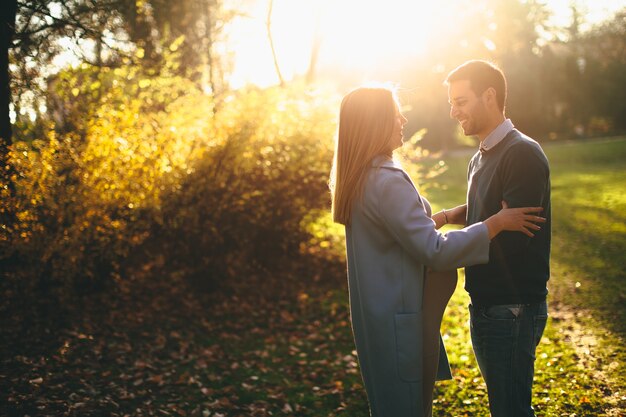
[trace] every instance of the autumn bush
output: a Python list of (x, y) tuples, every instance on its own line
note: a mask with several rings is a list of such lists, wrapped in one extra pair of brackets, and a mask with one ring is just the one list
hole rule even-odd
[(9, 162), (15, 174), (1, 186), (3, 219), (12, 218), (0, 230), (0, 262), (39, 277), (39, 283), (90, 288), (123, 279), (124, 271), (139, 259), (161, 259), (171, 270), (215, 283), (255, 268), (275, 266), (275, 262), (300, 252), (311, 236), (303, 222), (311, 212), (328, 208), (327, 176), (330, 168), (335, 127), (335, 97), (299, 86), (265, 89), (249, 88), (224, 96), (217, 103), (197, 85), (164, 69), (158, 74), (148, 74), (130, 64), (113, 70), (83, 66), (58, 75), (52, 85), (44, 137), (33, 141), (16, 141), (11, 149)]
[(213, 119), (212, 141), (201, 149), (193, 170), (162, 198), (161, 229), (165, 236), (167, 259), (178, 270), (185, 270), (202, 280), (207, 279), (213, 282), (262, 268), (271, 268), (299, 253), (302, 243), (308, 241), (309, 233), (302, 223), (309, 212), (330, 207), (327, 183), (332, 156), (333, 136), (335, 128), (334, 109), (329, 99), (322, 99), (317, 93), (307, 92), (301, 88), (286, 89), (274, 88), (267, 90), (250, 89), (241, 91), (224, 101)]

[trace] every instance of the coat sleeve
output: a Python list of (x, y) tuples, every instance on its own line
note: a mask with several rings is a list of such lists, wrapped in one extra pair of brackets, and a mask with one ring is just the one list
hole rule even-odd
[(439, 233), (435, 228), (435, 223), (427, 214), (417, 191), (402, 171), (395, 171), (388, 174), (386, 179), (381, 184), (380, 189), (377, 193), (377, 211), (384, 225), (399, 244), (413, 257), (423, 264), (437, 270), (444, 270), (489, 262), (489, 241), (487, 226), (481, 222), (460, 230), (449, 231), (445, 234)]

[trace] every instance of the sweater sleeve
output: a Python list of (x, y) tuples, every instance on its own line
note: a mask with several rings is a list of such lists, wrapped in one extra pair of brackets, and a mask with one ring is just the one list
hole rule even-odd
[[(503, 160), (502, 169), (503, 197), (510, 208), (524, 207), (545, 206), (549, 188), (549, 169), (546, 157), (537, 144), (527, 142), (518, 144), (510, 149)], [(498, 243), (513, 251), (517, 248), (521, 248), (529, 244), (531, 238), (520, 232), (504, 232), (496, 237)]]
[(487, 226), (481, 222), (461, 230), (450, 231), (444, 235), (438, 232), (433, 221), (427, 214), (417, 191), (403, 172), (399, 171), (389, 172), (387, 177), (381, 184), (378, 194), (378, 206), (377, 210), (383, 223), (394, 238), (407, 252), (421, 263), (439, 270), (452, 269), (464, 266), (485, 263), (489, 261), (489, 240)]

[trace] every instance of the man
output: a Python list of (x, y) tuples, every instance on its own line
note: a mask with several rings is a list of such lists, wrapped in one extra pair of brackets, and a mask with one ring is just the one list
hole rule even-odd
[(489, 263), (465, 268), (466, 274), (465, 287), (470, 296), (470, 327), (473, 348), (482, 374), (487, 384), (490, 410), (493, 417), (509, 417), (534, 416), (531, 400), (534, 369), (535, 350), (542, 336), (547, 321), (547, 308), (546, 301), (549, 272), (551, 225), (549, 164), (546, 157), (538, 143), (515, 129), (511, 121), (505, 117), (506, 81), (501, 69), (485, 61), (469, 61), (453, 70), (446, 79), (451, 110), (450, 117), (458, 120), (465, 135), (476, 135), (480, 141), (480, 147), (469, 163), (466, 219), (450, 219), (469, 225), (484, 220), (501, 209), (504, 201), (510, 207), (541, 206), (546, 221), (532, 238), (517, 232), (503, 232), (491, 241)]

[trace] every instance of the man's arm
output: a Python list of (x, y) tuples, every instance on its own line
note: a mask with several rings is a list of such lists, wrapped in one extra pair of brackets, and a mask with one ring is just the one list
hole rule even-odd
[(467, 204), (462, 204), (464, 205), (457, 206), (453, 208), (446, 211), (448, 219), (448, 223), (451, 224), (465, 226), (466, 224)]
[[(547, 160), (540, 148), (535, 148), (532, 144), (522, 143), (509, 150), (503, 161), (502, 181), (503, 185), (503, 199), (511, 208), (520, 207), (541, 206), (546, 207), (549, 187), (549, 168)], [(509, 250), (514, 251), (528, 245), (531, 238), (521, 233), (504, 233), (498, 237), (500, 244)]]

